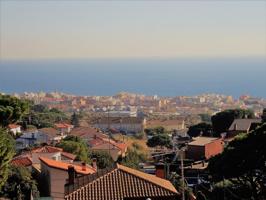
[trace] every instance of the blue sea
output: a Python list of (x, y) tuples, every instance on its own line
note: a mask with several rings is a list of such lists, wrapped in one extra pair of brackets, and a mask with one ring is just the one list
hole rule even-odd
[(266, 58), (245, 58), (179, 59), (166, 59), (153, 58), (149, 59), (93, 59), (87, 60), (83, 59), (77, 60), (55, 60), (15, 61), (1, 60), (0, 65), (0, 92), (10, 93), (30, 91), (34, 92), (41, 91), (49, 92), (54, 91), (59, 91), (79, 95), (112, 95), (122, 91), (125, 91), (149, 95), (171, 96), (188, 95), (194, 95), (207, 92), (214, 93), (220, 93), (237, 97), (243, 94), (248, 94), (259, 97), (266, 97)]

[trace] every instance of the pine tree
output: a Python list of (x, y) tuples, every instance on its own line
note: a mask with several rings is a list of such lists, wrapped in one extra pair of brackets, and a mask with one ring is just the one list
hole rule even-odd
[(5, 183), (8, 177), (9, 168), (9, 164), (15, 154), (14, 146), (14, 142), (13, 138), (9, 135), (5, 129), (0, 129), (0, 191), (1, 189), (1, 188)]
[(77, 112), (74, 112), (71, 117), (71, 124), (75, 126), (75, 127), (79, 127), (80, 125), (79, 120), (79, 116), (75, 113)]

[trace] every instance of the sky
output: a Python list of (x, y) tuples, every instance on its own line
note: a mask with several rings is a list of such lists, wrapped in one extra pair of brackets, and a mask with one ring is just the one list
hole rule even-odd
[(133, 58), (160, 57), (164, 58), (181, 57), (240, 57), (244, 56), (255, 57), (266, 56), (266, 1), (235, 1), (178, 1), (79, 1), (66, 1), (62, 0), (46, 1), (39, 0), (33, 1), (16, 1), (0, 0), (0, 58), (10, 60), (29, 59), (78, 58)]

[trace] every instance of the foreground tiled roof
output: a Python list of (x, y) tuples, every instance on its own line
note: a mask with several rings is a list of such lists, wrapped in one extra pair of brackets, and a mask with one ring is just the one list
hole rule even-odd
[(144, 199), (156, 197), (156, 199), (178, 199), (179, 194), (174, 187), (170, 182), (164, 179), (159, 178), (153, 175), (148, 174), (121, 165), (117, 165), (117, 166), (109, 171), (107, 171), (97, 176), (97, 174), (86, 176), (81, 177), (76, 180), (75, 184), (65, 186), (65, 200), (113, 200), (136, 199)]
[(11, 165), (18, 166), (22, 166), (27, 167), (32, 165), (32, 161), (30, 157), (26, 155), (24, 155), (22, 156), (14, 157), (11, 162)]
[(80, 165), (76, 165), (62, 162), (46, 158), (42, 157), (38, 158), (44, 163), (50, 167), (60, 169), (65, 170), (67, 171), (69, 166), (73, 166), (76, 172), (80, 174), (86, 175), (95, 173), (97, 171), (93, 168), (88, 166), (86, 166), (86, 170), (82, 170), (82, 166)]

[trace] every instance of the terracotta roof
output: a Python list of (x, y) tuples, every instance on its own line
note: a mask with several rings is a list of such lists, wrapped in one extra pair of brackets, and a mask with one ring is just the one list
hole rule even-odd
[(113, 146), (119, 149), (120, 151), (125, 152), (126, 148), (127, 148), (127, 144), (123, 143), (119, 143), (114, 141), (115, 140), (110, 139), (109, 141), (109, 138), (100, 138), (96, 137), (96, 138), (90, 141), (89, 142), (89, 143), (92, 147), (93, 148), (99, 145), (105, 144), (108, 143)]
[(65, 189), (65, 199), (94, 200), (101, 200), (110, 199), (123, 200), (129, 198), (133, 199), (135, 198), (139, 198), (143, 199), (156, 197), (156, 198), (160, 197), (163, 199), (176, 199), (179, 195), (179, 194), (174, 187), (168, 180), (162, 179), (152, 175), (120, 165), (117, 165), (116, 167), (108, 171), (102, 173), (98, 172), (97, 174), (85, 176), (79, 178), (75, 181), (75, 185), (71, 184), (66, 184)]
[(37, 130), (49, 136), (50, 137), (55, 137), (60, 136), (60, 132), (57, 130), (53, 128), (41, 128), (43, 129), (39, 129)]
[(76, 156), (76, 155), (66, 152), (61, 152), (61, 156), (63, 156), (72, 160), (75, 160)]
[(104, 138), (108, 137), (107, 135), (103, 134), (104, 133), (98, 131), (96, 128), (90, 127), (77, 127), (73, 129), (72, 129), (70, 133), (71, 135), (78, 136), (84, 138), (88, 138), (86, 139), (92, 138), (96, 136), (99, 137)]
[(72, 128), (73, 126), (73, 125), (65, 123), (56, 123), (55, 126), (57, 128)]
[(201, 136), (193, 138), (193, 141), (189, 143), (188, 144), (188, 145), (199, 146), (205, 146), (207, 144), (212, 143), (212, 142), (217, 140), (221, 140), (221, 138), (209, 137), (204, 137)]
[(82, 166), (80, 165), (76, 165), (62, 162), (50, 159), (43, 157), (38, 158), (44, 163), (50, 167), (60, 169), (67, 171), (69, 166), (73, 166), (76, 172), (80, 174), (86, 175), (95, 173), (97, 171), (93, 168), (88, 166), (87, 164), (86, 169), (87, 170), (82, 170)]
[(41, 147), (37, 147), (31, 150), (31, 153), (52, 153), (61, 152), (64, 150), (61, 148), (59, 148), (51, 146), (45, 146)]
[(14, 124), (9, 124), (8, 127), (9, 129), (13, 129), (21, 127), (20, 125)]
[(30, 166), (32, 165), (32, 161), (30, 157), (28, 156), (23, 155), (23, 156), (14, 157), (11, 162), (12, 165), (17, 166), (23, 166), (25, 167)]

